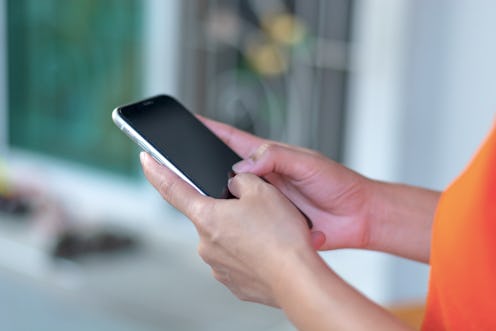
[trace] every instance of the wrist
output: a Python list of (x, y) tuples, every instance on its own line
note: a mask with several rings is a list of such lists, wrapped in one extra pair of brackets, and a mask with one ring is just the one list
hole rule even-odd
[(368, 192), (368, 209), (367, 216), (368, 232), (369, 234), (366, 249), (375, 250), (381, 250), (384, 236), (384, 232), (386, 232), (390, 222), (392, 210), (387, 185), (393, 185), (375, 180), (370, 180)]
[(372, 181), (370, 192), (368, 220), (369, 228), (369, 237), (367, 249), (382, 251), (423, 262), (428, 262), (430, 253), (430, 244), (432, 223), (440, 193), (434, 191), (401, 184), (395, 184), (377, 181)]
[(288, 296), (292, 295), (294, 289), (299, 287), (304, 288), (312, 281), (311, 278), (312, 274), (322, 272), (322, 270), (316, 270), (322, 267), (328, 268), (322, 260), (318, 253), (309, 246), (308, 248), (292, 248), (282, 254), (279, 255), (277, 266), (274, 265), (274, 270), (270, 279), (270, 287), (272, 291), (274, 299), (278, 306), (284, 309), (284, 303), (288, 302)]

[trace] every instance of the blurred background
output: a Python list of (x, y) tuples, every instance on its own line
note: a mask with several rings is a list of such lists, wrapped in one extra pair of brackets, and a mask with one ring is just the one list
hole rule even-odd
[[(496, 39), (495, 1), (486, 0), (313, 0), (0, 0), (0, 329), (11, 330), (164, 330), (294, 330), (280, 311), (239, 301), (211, 277), (209, 268), (196, 255), (197, 236), (191, 224), (166, 203), (146, 184), (138, 165), (138, 149), (113, 125), (110, 116), (114, 107), (161, 92), (176, 96), (193, 111), (231, 124), (258, 135), (315, 149), (375, 179), (403, 182), (443, 190), (462, 170), (493, 123), (496, 106)], [(343, 250), (321, 254), (335, 270), (373, 300), (385, 306), (422, 305), (427, 291), (428, 266), (378, 253)]]

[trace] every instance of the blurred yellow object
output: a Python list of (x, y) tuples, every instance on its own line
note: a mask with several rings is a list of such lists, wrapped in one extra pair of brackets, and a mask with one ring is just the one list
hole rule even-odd
[(394, 306), (389, 309), (391, 313), (401, 320), (409, 326), (414, 328), (416, 330), (420, 330), (423, 320), (425, 312), (425, 308), (423, 304), (419, 303), (414, 303), (412, 304), (405, 304)]
[(303, 23), (295, 16), (288, 13), (280, 13), (276, 14), (270, 15), (262, 19), (262, 25), (265, 29), (271, 38), (278, 43), (286, 45), (294, 45), (300, 43), (303, 39), (306, 33), (306, 29)]
[(287, 54), (276, 44), (266, 41), (262, 41), (255, 41), (249, 44), (246, 54), (249, 61), (253, 68), (260, 74), (266, 76), (275, 76), (279, 75), (287, 70), (288, 66)]
[(0, 195), (4, 195), (4, 196), (8, 194), (10, 190), (10, 186), (9, 182), (8, 175), (7, 167), (4, 162), (0, 159)]

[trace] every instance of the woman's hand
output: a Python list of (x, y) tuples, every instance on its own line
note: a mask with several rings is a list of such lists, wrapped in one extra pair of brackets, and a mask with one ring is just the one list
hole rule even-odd
[(216, 200), (202, 195), (166, 168), (158, 164), (146, 153), (141, 153), (142, 167), (147, 178), (166, 200), (192, 220), (200, 236), (199, 254), (212, 268), (215, 278), (227, 286), (238, 298), (274, 306), (279, 305), (274, 294), (274, 288), (290, 263), (290, 259), (299, 254), (316, 255), (311, 245), (311, 238), (304, 217), (276, 188), (251, 174), (240, 174), (231, 179), (228, 185), (231, 192), (237, 199)]
[(338, 248), (363, 248), (383, 251), (428, 263), (430, 250), (431, 224), (439, 196), (438, 192), (402, 185), (379, 182), (367, 178), (311, 150), (287, 145), (262, 139), (224, 124), (199, 117), (207, 126), (244, 159), (232, 168), (238, 173), (252, 173), (266, 179), (275, 186), (305, 214), (313, 222), (312, 235), (313, 247), (324, 250)]
[(345, 247), (364, 248), (368, 246), (370, 235), (370, 187), (372, 181), (313, 151), (270, 141), (259, 138), (221, 123), (201, 118), (206, 125), (244, 159), (233, 167), (236, 173), (252, 173), (266, 179), (275, 186), (290, 200), (313, 222), (313, 246), (322, 250)]
[(211, 266), (215, 278), (227, 286), (238, 298), (282, 308), (299, 330), (408, 330), (383, 309), (366, 298), (331, 271), (312, 247), (310, 234), (305, 219), (290, 201), (286, 199), (278, 189), (253, 174), (238, 174), (227, 183), (230, 190), (237, 199), (219, 200), (204, 196), (169, 170), (158, 164), (147, 153), (141, 153), (141, 160), (145, 175), (166, 200), (192, 220), (200, 236), (199, 255)]
[(236, 173), (242, 173), (249, 172), (265, 178), (275, 186), (303, 212), (313, 223), (312, 231), (322, 233), (320, 249), (329, 249), (345, 247), (365, 248), (369, 245), (370, 231), (369, 215), (371, 198), (369, 188), (371, 184), (370, 180), (315, 152), (306, 149), (270, 142), (265, 142), (248, 158), (233, 166)]

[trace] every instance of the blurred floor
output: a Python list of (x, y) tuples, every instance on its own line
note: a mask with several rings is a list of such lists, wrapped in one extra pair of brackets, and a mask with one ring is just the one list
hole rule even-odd
[(15, 331), (34, 330), (131, 330), (153, 331), (158, 330), (265, 330), (270, 331), (293, 330), (282, 311), (256, 304), (241, 302), (211, 276), (210, 270), (197, 255), (193, 244), (166, 241), (157, 243), (148, 242), (136, 250), (97, 256), (92, 256), (72, 261), (52, 258), (46, 250), (30, 245), (29, 236), (15, 236), (15, 231), (4, 225), (0, 230), (0, 246), (4, 254), (0, 254), (0, 330), (11, 330)]
[(110, 331), (116, 330), (123, 331), (153, 331), (158, 329), (137, 324), (117, 316), (110, 316), (89, 307), (74, 302), (70, 303), (53, 293), (34, 284), (6, 274), (4, 270), (0, 270), (0, 291), (1, 295), (0, 306), (0, 329), (18, 331), (47, 330), (64, 330), (83, 331), (92, 330), (97, 331), (101, 330)]

